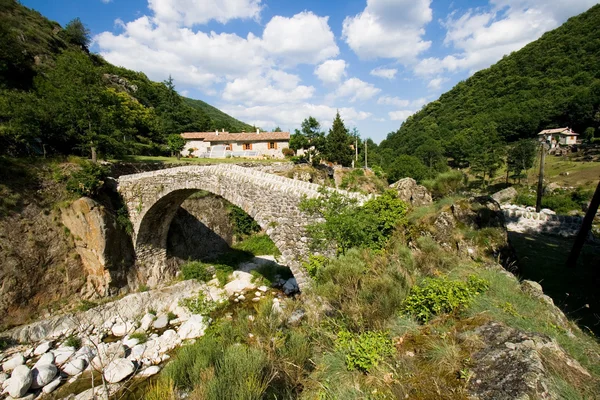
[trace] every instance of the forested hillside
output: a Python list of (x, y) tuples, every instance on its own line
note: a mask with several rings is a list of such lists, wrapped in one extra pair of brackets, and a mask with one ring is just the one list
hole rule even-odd
[(501, 141), (510, 142), (523, 138), (533, 138), (541, 129), (568, 126), (582, 134), (592, 128), (597, 131), (600, 124), (600, 28), (600, 4), (580, 15), (572, 18), (561, 27), (545, 34), (538, 40), (518, 51), (505, 57), (490, 68), (478, 72), (452, 89), (405, 121), (397, 132), (393, 132), (381, 143), (378, 154), (381, 164), (388, 167), (402, 154), (413, 154), (424, 144), (433, 139), (441, 146), (446, 156), (461, 159), (470, 143), (476, 142), (478, 137), (485, 136), (487, 141)]
[(255, 129), (203, 102), (187, 99), (178, 95), (173, 80), (160, 83), (150, 81), (144, 74), (111, 65), (100, 56), (89, 52), (90, 35), (82, 22), (76, 19), (63, 28), (58, 23), (50, 21), (37, 12), (21, 5), (15, 0), (0, 0), (0, 153), (16, 156), (36, 154), (74, 154), (89, 155), (93, 149), (106, 156), (116, 157), (128, 154), (159, 154), (166, 151), (165, 143), (168, 135), (188, 131), (208, 131), (220, 129), (236, 132)]

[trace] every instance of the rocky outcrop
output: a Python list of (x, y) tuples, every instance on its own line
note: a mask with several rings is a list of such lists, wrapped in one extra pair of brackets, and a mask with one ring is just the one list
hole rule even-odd
[(75, 242), (77, 252), (81, 258), (87, 278), (87, 283), (83, 295), (88, 297), (99, 296), (103, 297), (109, 295), (114, 294), (127, 283), (127, 271), (133, 262), (131, 240), (117, 225), (114, 215), (98, 202), (86, 197), (82, 197), (61, 210), (61, 218), (63, 223), (73, 237)]
[(508, 187), (506, 188), (501, 190), (495, 193), (491, 196), (496, 202), (501, 203), (509, 202), (516, 198), (518, 194), (515, 188), (513, 187)]
[(390, 187), (398, 192), (399, 198), (416, 207), (431, 204), (432, 200), (431, 194), (424, 186), (420, 185), (412, 178), (404, 178), (390, 185)]
[[(508, 204), (502, 206), (502, 210), (505, 216), (507, 229), (513, 232), (535, 234), (547, 234), (565, 237), (572, 237), (578, 234), (583, 218), (579, 216), (557, 215), (554, 211), (547, 209), (542, 209), (538, 214), (533, 207), (525, 207)], [(593, 237), (590, 232), (590, 239)]]
[(473, 374), (469, 380), (468, 389), (471, 399), (491, 400), (536, 399), (560, 399), (559, 395), (553, 391), (550, 381), (550, 375), (544, 363), (550, 356), (564, 368), (569, 369), (570, 374), (578, 375), (583, 379), (590, 378), (590, 374), (575, 360), (568, 356), (556, 342), (547, 336), (520, 331), (498, 323), (490, 322), (478, 328), (473, 331), (485, 346), (473, 355), (471, 359), (473, 366), (471, 370)]

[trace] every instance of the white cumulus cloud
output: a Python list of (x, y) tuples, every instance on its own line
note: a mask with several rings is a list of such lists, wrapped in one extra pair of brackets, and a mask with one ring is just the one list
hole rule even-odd
[(237, 78), (232, 81), (227, 83), (222, 96), (224, 100), (239, 103), (243, 103), (249, 106), (260, 104), (275, 104), (294, 103), (307, 100), (312, 97), (315, 89), (311, 86), (298, 85), (299, 77), (280, 71), (272, 71), (265, 76), (255, 76), (244, 78)]
[(346, 61), (339, 59), (341, 60), (328, 60), (316, 67), (314, 72), (317, 76), (322, 82), (331, 84), (335, 83), (339, 83), (342, 78), (346, 75)]
[(357, 78), (350, 78), (342, 83), (336, 90), (332, 95), (333, 98), (345, 97), (350, 99), (350, 102), (361, 101), (367, 100), (378, 94), (381, 90), (372, 84), (363, 81)]
[(258, 18), (261, 10), (261, 0), (148, 0), (148, 6), (154, 13), (157, 19), (161, 21), (191, 26), (198, 24), (204, 24), (212, 20), (215, 20), (221, 23), (225, 23), (233, 19)]
[(409, 116), (413, 115), (416, 111), (417, 110), (400, 110), (396, 111), (393, 111), (388, 113), (389, 116), (391, 120), (396, 121), (402, 121), (406, 120)]
[(431, 42), (423, 40), (424, 26), (432, 20), (431, 0), (367, 0), (367, 6), (362, 12), (353, 17), (347, 17), (343, 23), (342, 37), (350, 47), (362, 59), (385, 58), (395, 58), (404, 63), (408, 63), (415, 59), (418, 55), (430, 47)]
[(544, 32), (556, 28), (568, 18), (584, 11), (599, 1), (595, 0), (572, 0), (568, 2), (560, 0), (490, 0), (490, 10), (472, 9), (459, 15), (451, 14), (442, 24), (448, 29), (443, 43), (455, 52), (444, 57), (431, 57), (421, 60), (415, 67), (415, 74), (422, 76), (429, 76), (439, 74), (446, 71), (451, 72), (466, 70), (473, 72), (491, 65), (506, 55), (523, 47), (527, 44), (539, 38)]
[(395, 79), (395, 76), (398, 71), (397, 69), (387, 68), (383, 68), (379, 67), (370, 71), (370, 75), (379, 77), (391, 80)]

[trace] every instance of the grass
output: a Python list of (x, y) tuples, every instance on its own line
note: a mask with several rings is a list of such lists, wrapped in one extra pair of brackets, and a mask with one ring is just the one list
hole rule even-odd
[(255, 256), (264, 255), (273, 255), (277, 256), (281, 255), (280, 251), (273, 242), (268, 235), (264, 234), (256, 234), (248, 237), (233, 246), (234, 249), (245, 252), (251, 253)]

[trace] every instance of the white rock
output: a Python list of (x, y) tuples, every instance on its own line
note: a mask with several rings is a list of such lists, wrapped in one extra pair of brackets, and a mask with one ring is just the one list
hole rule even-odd
[(56, 376), (58, 372), (57, 367), (53, 364), (47, 364), (41, 365), (35, 367), (31, 370), (32, 374), (32, 379), (31, 388), (36, 389), (42, 388), (51, 382)]
[(256, 291), (255, 293), (255, 297), (260, 297), (263, 293), (260, 291)]
[(544, 214), (551, 215), (557, 215), (555, 214), (557, 213), (552, 210), (545, 208), (543, 209), (541, 209), (540, 212)]
[(275, 299), (274, 297), (272, 307), (273, 312), (277, 314), (281, 314), (283, 311), (279, 301), (276, 297)]
[(0, 385), (4, 384), (5, 381), (9, 379), (9, 375), (7, 373), (1, 372), (0, 373)]
[(46, 365), (53, 364), (54, 362), (54, 355), (50, 352), (42, 355), (34, 365), (34, 369), (35, 368)]
[(52, 342), (48, 341), (49, 342), (44, 342), (37, 346), (34, 351), (34, 355), (38, 356), (46, 353), (50, 350), (52, 346)]
[(243, 301), (247, 298), (243, 295), (240, 295), (237, 299), (240, 301)]
[(61, 370), (65, 373), (70, 376), (73, 376), (78, 374), (84, 371), (87, 365), (85, 360), (81, 358), (77, 358), (69, 361), (63, 365), (62, 364)]
[(169, 320), (167, 315), (165, 314), (161, 314), (161, 315), (157, 317), (157, 318), (153, 323), (153, 328), (156, 329), (163, 329), (166, 327), (167, 327)]
[(25, 364), (25, 358), (22, 353), (18, 353), (6, 361), (2, 364), (2, 367), (5, 372), (9, 372), (16, 368), (18, 366)]
[(5, 390), (11, 397), (15, 398), (19, 398), (24, 396), (29, 389), (32, 383), (32, 374), (30, 369), (25, 365), (19, 365), (14, 368), (10, 379), (6, 382), (10, 382), (9, 383)]
[(170, 356), (167, 354), (163, 354), (160, 358), (162, 363), (163, 362), (164, 362), (170, 359)]
[(109, 383), (116, 383), (120, 382), (126, 378), (130, 375), (135, 372), (135, 367), (133, 363), (129, 360), (123, 358), (119, 358), (110, 362), (107, 366), (104, 371), (104, 376)]
[(254, 297), (253, 299), (252, 297), (252, 302), (258, 302), (262, 299), (259, 297)]
[(132, 332), (135, 328), (135, 326), (133, 322), (129, 321), (125, 321), (124, 323), (118, 323), (112, 326), (111, 331), (114, 336), (118, 337), (122, 337)]
[(178, 334), (181, 340), (197, 338), (203, 336), (206, 329), (208, 325), (205, 321), (205, 318), (201, 315), (191, 315), (191, 317), (179, 327)]
[(63, 346), (56, 349), (52, 350), (53, 355), (54, 353), (55, 361), (54, 359), (55, 364), (60, 366), (62, 364), (68, 360), (72, 357), (76, 350), (74, 347), (67, 346)]
[(130, 354), (129, 359), (138, 360), (142, 358), (146, 349), (146, 345), (144, 344), (138, 344), (132, 348)]
[(62, 378), (58, 377), (42, 388), (43, 393), (48, 394), (54, 391), (61, 383), (61, 379)]
[(252, 274), (242, 271), (234, 271), (232, 274), (232, 281), (226, 284), (224, 288), (228, 296), (232, 296), (236, 292), (243, 292), (247, 290), (252, 290), (256, 288), (256, 285), (252, 282), (253, 278)]
[(105, 344), (103, 343), (98, 345), (98, 355), (95, 356), (91, 363), (94, 369), (99, 371), (103, 370), (106, 365), (112, 360), (125, 357), (125, 349), (121, 343), (115, 342), (116, 343)]
[(268, 291), (268, 287), (263, 285), (263, 286), (258, 287), (258, 290), (262, 292), (263, 292), (263, 293)]
[(135, 338), (129, 338), (123, 341), (123, 345), (130, 349), (134, 347), (139, 344), (139, 339)]
[(148, 377), (152, 376), (160, 372), (161, 368), (158, 366), (151, 366), (149, 367), (148, 367), (139, 372), (139, 373), (137, 376), (145, 378)]
[(147, 331), (151, 326), (156, 317), (155, 315), (148, 313), (146, 313), (142, 318), (140, 324), (140, 328), (145, 331)]

